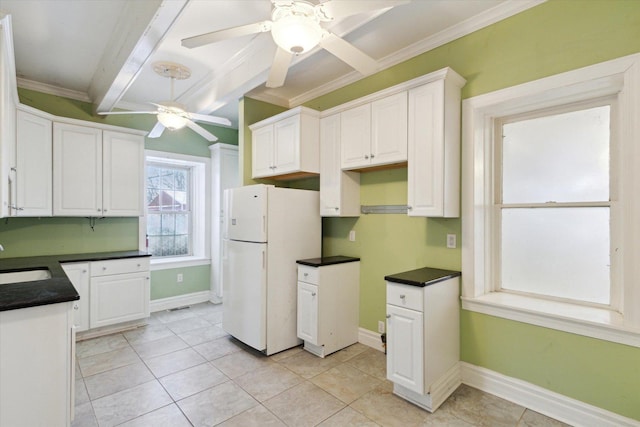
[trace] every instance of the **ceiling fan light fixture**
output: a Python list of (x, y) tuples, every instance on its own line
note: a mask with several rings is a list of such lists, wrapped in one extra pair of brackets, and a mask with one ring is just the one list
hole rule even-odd
[(157, 114), (158, 121), (166, 128), (170, 130), (177, 130), (185, 127), (187, 123), (187, 119), (179, 115), (169, 112), (161, 112)]
[(307, 52), (317, 46), (322, 37), (322, 29), (319, 23), (314, 19), (308, 16), (291, 14), (282, 17), (273, 23), (271, 30), (272, 36), (276, 44), (281, 48), (288, 52), (295, 54), (302, 54)]

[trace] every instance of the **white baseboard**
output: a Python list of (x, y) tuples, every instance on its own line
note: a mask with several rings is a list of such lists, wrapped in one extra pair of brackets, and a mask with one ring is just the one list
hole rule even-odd
[(527, 382), (503, 375), (494, 371), (463, 362), (460, 362), (462, 382), (468, 385), (530, 409), (571, 425), (590, 427), (606, 427), (640, 426), (640, 422), (554, 392)]
[(210, 301), (210, 291), (197, 292), (160, 299), (152, 300), (150, 302), (150, 312), (156, 312), (205, 302)]
[(386, 351), (382, 345), (381, 334), (363, 328), (359, 328), (358, 341), (359, 342), (370, 347), (382, 352)]

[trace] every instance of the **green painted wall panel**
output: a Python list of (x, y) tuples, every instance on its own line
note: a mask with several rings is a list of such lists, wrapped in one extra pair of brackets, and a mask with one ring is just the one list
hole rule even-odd
[[(209, 291), (210, 287), (210, 265), (199, 266), (152, 271), (151, 278), (151, 300), (159, 299), (197, 292), (205, 291)], [(183, 283), (177, 283), (177, 274), (183, 274)]]
[(62, 254), (128, 250), (136, 250), (138, 246), (138, 218), (106, 218), (96, 220), (95, 225), (92, 230), (88, 218), (11, 218), (0, 220), (0, 242), (6, 249), (0, 253), (0, 258), (21, 257), (40, 255), (53, 255)]

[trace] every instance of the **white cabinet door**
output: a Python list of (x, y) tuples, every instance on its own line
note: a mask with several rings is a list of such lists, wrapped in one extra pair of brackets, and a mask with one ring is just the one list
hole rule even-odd
[(443, 216), (443, 195), (444, 187), (443, 176), (444, 172), (443, 131), (444, 112), (443, 107), (443, 81), (439, 81), (409, 91), (409, 153), (408, 176), (408, 203), (410, 216)]
[(420, 394), (424, 394), (424, 359), (423, 350), (424, 346), (423, 323), (423, 313), (387, 304), (387, 379)]
[(273, 174), (284, 174), (294, 172), (300, 170), (300, 115), (296, 115), (277, 122), (274, 125)]
[(150, 278), (148, 272), (138, 273), (121, 274), (91, 277), (90, 288), (91, 299), (90, 304), (90, 327), (94, 328), (149, 317), (150, 283)]
[(297, 334), (298, 338), (302, 339), (314, 345), (321, 345), (318, 341), (318, 286), (302, 282), (298, 282), (297, 289)]
[(370, 165), (371, 145), (371, 104), (367, 104), (350, 109), (341, 113), (341, 165), (342, 169), (351, 169), (365, 167)]
[(89, 329), (89, 296), (90, 288), (89, 263), (67, 263), (61, 265), (64, 271), (80, 296), (80, 300), (73, 302), (74, 316), (74, 324), (78, 333)]
[(16, 206), (14, 212), (15, 216), (52, 216), (52, 121), (20, 110), (17, 113), (16, 177)]
[(144, 136), (109, 131), (103, 131), (103, 216), (140, 216), (144, 214), (143, 208), (144, 172)]
[(341, 145), (340, 126), (341, 120), (340, 113), (321, 119), (320, 124), (320, 214), (325, 217), (336, 216), (360, 216), (360, 175), (356, 172), (343, 172), (341, 168)]
[(273, 175), (273, 156), (274, 134), (273, 125), (268, 125), (252, 132), (252, 174), (253, 178), (263, 177)]
[(54, 203), (53, 214), (59, 216), (102, 216), (102, 130), (89, 127), (58, 123), (54, 123), (53, 146), (54, 171), (53, 176), (53, 199)]
[(407, 92), (403, 92), (372, 102), (371, 107), (371, 155), (370, 159), (372, 165), (381, 165), (401, 162), (407, 160)]

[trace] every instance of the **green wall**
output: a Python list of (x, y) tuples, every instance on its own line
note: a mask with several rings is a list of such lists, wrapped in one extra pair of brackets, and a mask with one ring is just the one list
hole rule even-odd
[[(307, 107), (323, 110), (448, 66), (468, 80), (463, 92), (463, 99), (640, 51), (640, 0), (551, 0), (540, 5), (343, 88), (306, 103)], [(529, 382), (640, 421), (640, 349), (466, 311), (461, 312), (461, 357), (463, 361)], [(446, 249), (446, 233), (456, 233), (460, 244), (461, 219), (424, 219), (390, 214), (386, 215), (364, 215), (358, 218), (324, 218), (323, 223), (323, 255), (357, 255), (361, 258), (360, 307), (360, 327), (377, 331), (377, 320), (385, 319), (384, 275), (424, 266), (461, 270), (461, 249)], [(406, 204), (406, 169), (361, 173), (361, 204)], [(348, 231), (356, 230), (356, 242), (348, 242)]]
[[(88, 218), (11, 218), (0, 221), (0, 241), (6, 249), (0, 253), (0, 258), (110, 251), (131, 250), (138, 250), (138, 218), (106, 218), (97, 220), (92, 230)], [(94, 106), (88, 103), (20, 88), (18, 92), (22, 103), (57, 116), (148, 131), (155, 125), (156, 119), (154, 115), (123, 115), (101, 116), (93, 114)], [(151, 300), (208, 290), (210, 286), (210, 266), (204, 266), (152, 271), (151, 282)], [(210, 158), (209, 143), (188, 128), (173, 132), (165, 131), (160, 138), (144, 140), (146, 149)], [(204, 125), (223, 142), (234, 145), (238, 145), (238, 130), (210, 125)], [(183, 282), (179, 284), (175, 281), (177, 273), (183, 273)]]

